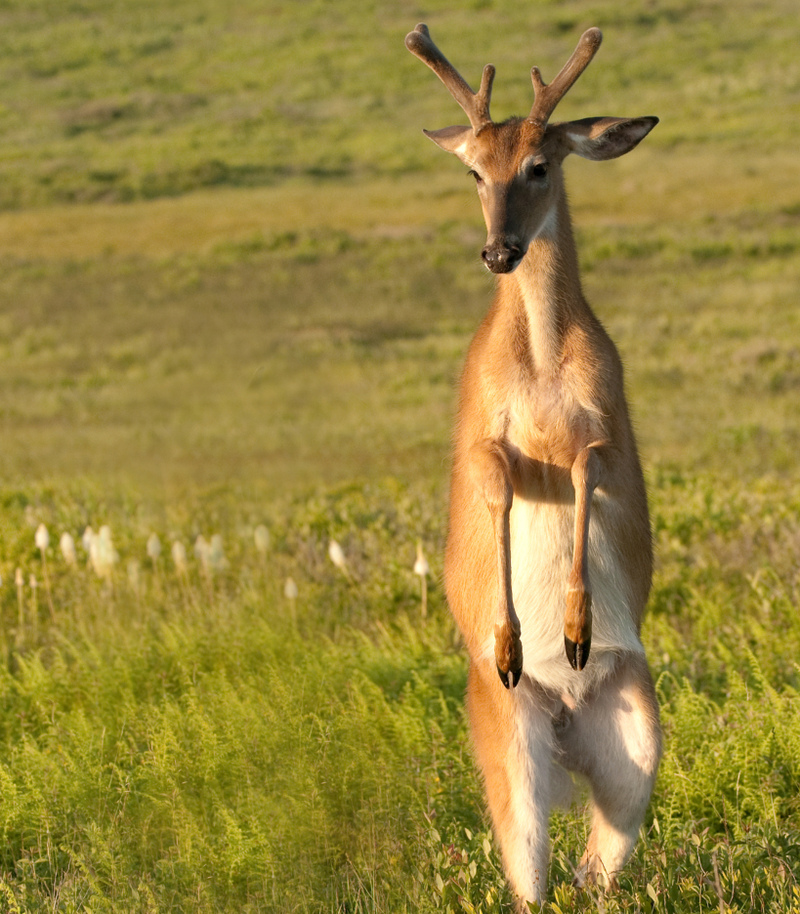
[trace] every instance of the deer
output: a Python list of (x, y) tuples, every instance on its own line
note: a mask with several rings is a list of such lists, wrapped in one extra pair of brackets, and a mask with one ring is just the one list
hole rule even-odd
[(423, 132), (442, 149), (457, 156), (475, 180), (488, 235), (480, 256), (497, 283), (493, 303), (470, 344), (461, 377), (453, 447), (444, 578), (447, 601), (469, 655), (466, 702), (474, 752), (482, 777), (493, 829), (519, 912), (546, 899), (549, 852), (548, 819), (553, 805), (569, 798), (575, 774), (587, 781), (591, 792), (591, 827), (586, 848), (575, 869), (575, 884), (612, 890), (637, 841), (656, 778), (661, 752), (659, 709), (640, 634), (652, 576), (652, 541), (645, 484), (625, 395), (619, 352), (583, 295), (562, 166), (569, 153), (595, 161), (614, 159), (633, 150), (658, 122), (658, 117), (596, 117), (550, 123), (556, 106), (594, 58), (603, 37), (598, 28), (587, 29), (556, 78), (546, 85), (537, 66), (532, 68), (533, 102), (529, 115), (494, 123), (489, 110), (495, 67), (486, 65), (476, 93), (436, 47), (425, 24), (420, 24), (404, 39), (407, 48), (433, 70), (465, 113), (470, 124)]

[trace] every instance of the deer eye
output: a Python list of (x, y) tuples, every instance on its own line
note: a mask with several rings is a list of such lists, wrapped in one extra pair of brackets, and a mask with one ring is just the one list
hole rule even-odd
[(475, 180), (477, 185), (481, 185), (484, 181), (478, 172), (474, 170), (469, 170), (467, 175), (471, 175)]
[(539, 179), (543, 178), (547, 175), (548, 167), (546, 163), (535, 163), (528, 171), (528, 175), (529, 179)]

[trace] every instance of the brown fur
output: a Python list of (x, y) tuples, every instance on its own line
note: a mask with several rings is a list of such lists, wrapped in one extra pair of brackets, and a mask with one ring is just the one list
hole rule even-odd
[[(427, 135), (474, 170), (488, 235), (483, 259), (497, 276), (496, 298), (470, 346), (462, 376), (454, 446), (445, 576), (448, 601), (470, 653), (468, 706), (477, 759), (484, 775), (489, 806), (511, 883), (521, 900), (542, 902), (546, 887), (547, 817), (558, 777), (556, 763), (589, 778), (594, 798), (594, 825), (576, 878), (611, 883), (630, 853), (652, 787), (660, 753), (658, 707), (638, 636), (653, 573), (646, 493), (624, 393), (622, 368), (617, 349), (583, 298), (561, 164), (570, 151), (596, 160), (630, 151), (656, 123), (655, 118), (601, 118), (547, 126), (546, 118), (600, 45), (599, 31), (586, 32), (570, 61), (549, 88), (534, 71), (537, 99), (530, 118), (487, 123), (491, 79), (484, 77), (477, 115), (461, 77), (454, 77), (421, 25), (408, 46), (440, 75), (470, 117), (473, 128), (448, 128)], [(562, 636), (553, 626), (560, 612)], [(457, 93), (448, 81), (458, 78)]]

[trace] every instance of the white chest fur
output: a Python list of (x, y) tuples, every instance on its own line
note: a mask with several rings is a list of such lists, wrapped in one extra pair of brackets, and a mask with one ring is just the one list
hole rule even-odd
[(613, 526), (617, 513), (606, 495), (596, 490), (593, 501), (589, 541), (589, 571), (593, 601), (593, 628), (590, 658), (585, 669), (577, 673), (570, 667), (565, 654), (563, 632), (567, 582), (570, 574), (574, 536), (574, 506), (570, 504), (528, 501), (518, 497), (514, 499), (510, 518), (513, 601), (521, 624), (524, 672), (547, 688), (570, 695), (577, 701), (613, 668), (616, 657), (622, 652), (644, 653), (631, 613), (631, 587), (616, 549)]

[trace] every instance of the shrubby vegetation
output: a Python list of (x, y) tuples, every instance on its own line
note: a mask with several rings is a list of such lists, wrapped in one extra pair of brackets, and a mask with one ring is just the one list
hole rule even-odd
[[(800, 79), (789, 2), (661, 3), (657, 10), (579, 1), (530, 7), (500, 1), (412, 8), (389, 4), (249, 2), (98, 3), (8, 2), (1, 6), (0, 173), (0, 646), (0, 911), (499, 912), (510, 902), (485, 818), (462, 707), (466, 661), (440, 591), (449, 432), (458, 366), (492, 289), (476, 255), (483, 241), (478, 207), (464, 174), (419, 134), (460, 117), (448, 95), (402, 45), (403, 34), (422, 18), (470, 80), (490, 58), (498, 64), (497, 116), (527, 110), (532, 62), (551, 75), (583, 27), (601, 25), (607, 38), (587, 77), (565, 99), (563, 115), (656, 113), (663, 122), (636, 154), (611, 164), (568, 164), (586, 292), (621, 348), (651, 494), (658, 563), (645, 639), (662, 706), (666, 752), (641, 842), (614, 898), (591, 898), (569, 885), (587, 831), (581, 803), (554, 816), (551, 912), (800, 912), (800, 689), (797, 555), (800, 548), (798, 238), (800, 213), (794, 116)], [(429, 563), (425, 615), (415, 562), (420, 542)], [(86, 527), (106, 537), (93, 562)], [(62, 533), (74, 540), (75, 562), (61, 550)], [(344, 568), (331, 562), (330, 542), (341, 545)]]
[[(21, 568), (21, 586), (3, 574), (4, 653), (0, 726), (6, 750), (0, 767), (3, 886), (9, 910), (216, 910), (492, 911), (507, 902), (492, 837), (481, 817), (481, 792), (471, 760), (462, 703), (466, 663), (438, 587), (442, 502), (429, 489), (386, 483), (285, 499), (261, 518), (238, 502), (224, 503), (225, 515), (181, 506), (159, 531), (130, 515), (128, 506), (71, 493), (5, 491), (2, 568)], [(662, 706), (667, 748), (643, 840), (608, 911), (795, 910), (798, 905), (800, 729), (796, 571), (788, 551), (800, 536), (797, 498), (774, 516), (775, 488), (730, 499), (708, 479), (659, 479), (655, 516), (660, 562), (646, 640)], [(580, 911), (588, 899), (568, 885), (586, 830), (581, 805), (555, 815), (553, 911)], [(98, 576), (80, 542), (85, 522), (109, 521), (116, 557), (109, 576)], [(422, 541), (432, 564), (427, 618), (421, 618), (420, 582), (413, 569), (417, 539)], [(56, 617), (49, 616), (34, 529), (46, 522), (52, 542), (45, 552)], [(55, 534), (67, 530), (78, 541), (76, 566), (60, 555)], [(217, 533), (224, 544), (212, 565), (192, 545)], [(336, 567), (327, 554), (330, 541), (340, 542), (347, 566)], [(187, 564), (176, 564), (167, 543), (185, 543)], [(269, 531), (267, 552), (254, 536), (261, 524)], [(159, 555), (147, 554), (153, 532), (163, 544)], [(289, 576), (297, 583), (296, 599), (283, 589)]]

